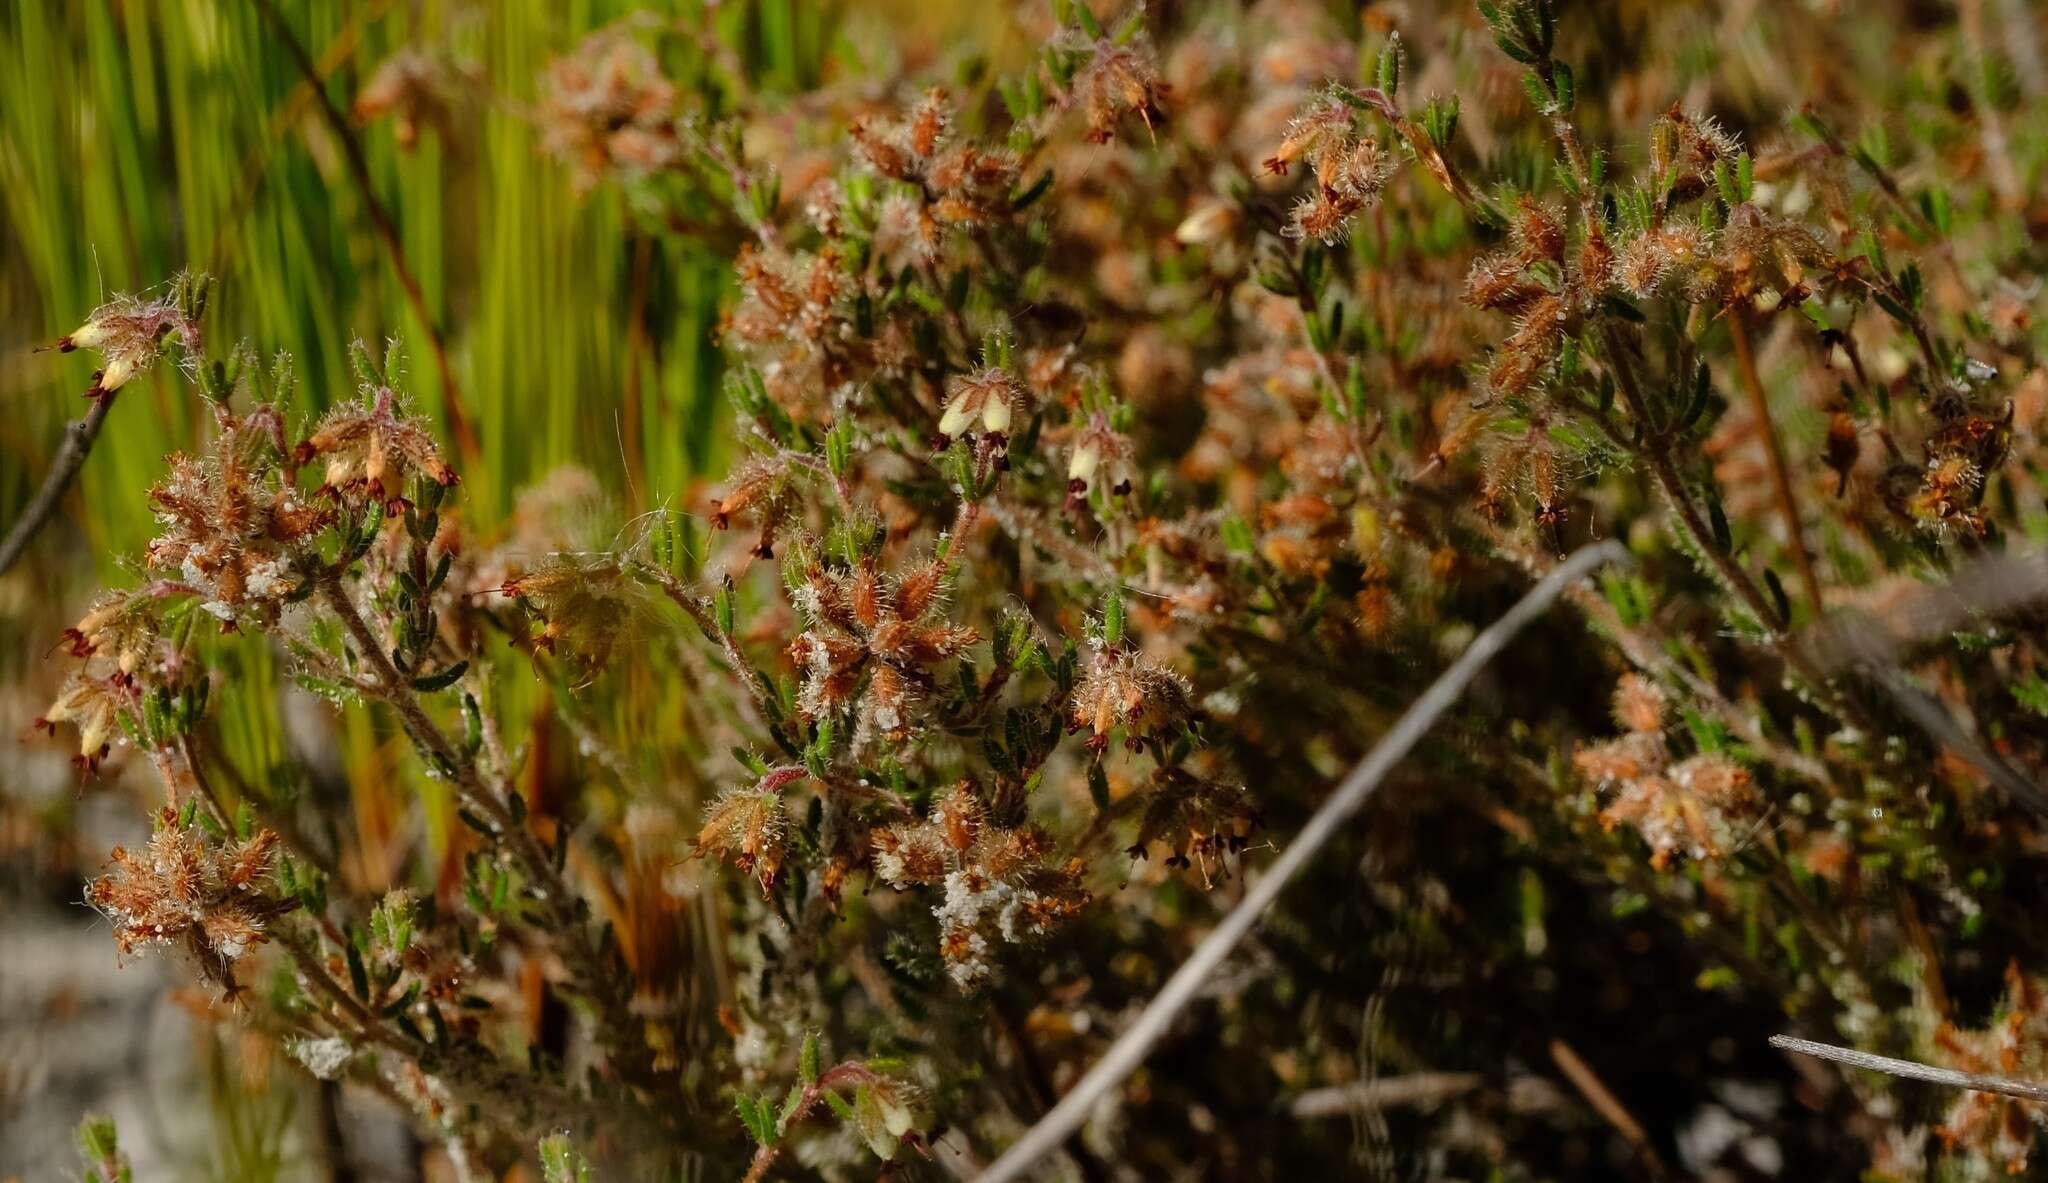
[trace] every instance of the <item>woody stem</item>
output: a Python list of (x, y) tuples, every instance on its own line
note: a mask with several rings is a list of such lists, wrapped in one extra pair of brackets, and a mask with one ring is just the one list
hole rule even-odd
[[(1651, 436), (1640, 449), (1658, 483), (1701, 550), (1715, 566), (1723, 581), (1736, 593), (1761, 626), (1775, 633), (1782, 632), (1786, 624), (1746, 570), (1713, 542), (1713, 536), (1663, 443)], [(1619, 334), (1608, 324), (1602, 324), (1602, 334), (1619, 391), (1635, 421), (1647, 431), (1652, 422)]]
[(115, 392), (109, 391), (97, 397), (84, 417), (67, 425), (63, 442), (41, 486), (0, 544), (0, 575), (4, 575), (19, 559), (35, 536), (55, 512), (89, 455), (115, 398)]
[(424, 710), (409, 682), (399, 671), (336, 575), (322, 580), (320, 593), (372, 668), (378, 683), (377, 695), (396, 711), (414, 747), (454, 783), (463, 802), (491, 824), (494, 839), (526, 877), (543, 911), (545, 930), (550, 934), (578, 992), (594, 1003), (606, 1046), (619, 1058), (622, 1076), (651, 1089), (657, 1075), (631, 1011), (631, 977), (618, 969), (590, 934), (581, 897), (570, 888), (531, 829), (485, 783), (472, 756), (458, 748)]

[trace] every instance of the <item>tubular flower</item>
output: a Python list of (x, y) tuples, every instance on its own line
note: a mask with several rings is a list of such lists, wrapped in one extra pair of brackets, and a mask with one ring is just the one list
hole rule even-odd
[(1125, 115), (1136, 116), (1151, 134), (1165, 121), (1159, 101), (1166, 89), (1159, 80), (1157, 64), (1142, 39), (1121, 45), (1104, 37), (1085, 43), (1093, 55), (1074, 75), (1070, 96), (1085, 114), (1088, 124), (1087, 138), (1091, 143), (1105, 144), (1115, 137), (1116, 127)]
[(1263, 166), (1268, 173), (1284, 175), (1292, 161), (1301, 160), (1313, 173), (1310, 192), (1296, 203), (1286, 233), (1291, 237), (1313, 239), (1328, 245), (1342, 241), (1348, 234), (1351, 221), (1360, 212), (1376, 203), (1395, 170), (1395, 158), (1373, 135), (1357, 133), (1353, 110), (1338, 90), (1328, 90), (1313, 98), (1289, 127), (1285, 138)]
[(1030, 396), (1028, 390), (1020, 380), (1001, 367), (989, 366), (975, 373), (956, 376), (950, 381), (948, 403), (939, 425), (940, 433), (955, 437), (970, 428), (978, 419), (987, 432), (1000, 434), (1008, 431), (1016, 407)]
[(787, 814), (781, 801), (784, 790), (807, 775), (802, 767), (785, 767), (768, 770), (755, 784), (727, 789), (710, 807), (695, 842), (697, 855), (714, 855), (755, 878), (764, 895), (771, 894), (787, 852)]
[(34, 722), (35, 727), (54, 735), (59, 724), (76, 726), (79, 736), (78, 754), (72, 760), (80, 770), (89, 774), (95, 772), (110, 750), (112, 741), (121, 734), (120, 721), (131, 706), (136, 693), (131, 680), (119, 672), (110, 673), (87, 667), (71, 672), (54, 702)]
[(1714, 170), (1717, 163), (1732, 165), (1742, 153), (1740, 142), (1710, 117), (1688, 113), (1675, 104), (1652, 126), (1650, 146), (1650, 174), (1668, 186), (1663, 199), (1672, 205), (1711, 191), (1715, 184)]
[(1285, 175), (1292, 163), (1298, 160), (1313, 163), (1348, 141), (1353, 132), (1353, 115), (1351, 109), (1331, 92), (1326, 91), (1316, 95), (1288, 125), (1284, 138), (1272, 156), (1263, 163), (1264, 170), (1270, 174)]
[(853, 1127), (872, 1152), (885, 1162), (893, 1158), (902, 1144), (917, 1139), (916, 1131), (929, 1125), (932, 1120), (921, 1093), (915, 1086), (879, 1074), (865, 1073), (851, 1106)]
[(1093, 411), (1076, 436), (1071, 450), (1067, 474), (1070, 499), (1084, 495), (1094, 485), (1098, 472), (1104, 474), (1106, 486), (1119, 495), (1129, 491), (1131, 483), (1129, 462), (1133, 451), (1129, 438), (1114, 429), (1107, 413)]
[(1345, 144), (1340, 151), (1326, 151), (1315, 163), (1315, 183), (1309, 195), (1297, 202), (1287, 232), (1292, 237), (1314, 239), (1329, 246), (1345, 240), (1353, 217), (1376, 202), (1394, 170), (1393, 159), (1371, 135)]
[[(81, 662), (67, 677), (54, 701), (33, 725), (54, 735), (60, 724), (74, 726), (78, 733), (78, 748), (72, 762), (84, 775), (94, 774), (115, 743), (128, 733), (139, 733), (146, 691), (171, 664), (159, 653), (162, 624), (155, 609), (167, 594), (186, 590), (178, 585), (157, 585), (101, 596), (75, 626), (64, 630), (59, 646)], [(203, 695), (204, 681), (196, 685)]]
[(1514, 329), (1496, 351), (1487, 373), (1488, 385), (1497, 393), (1510, 396), (1522, 395), (1538, 382), (1558, 356), (1565, 341), (1602, 294), (1613, 265), (1603, 238), (1590, 238), (1573, 263), (1566, 250), (1563, 216), (1561, 210), (1525, 197), (1519, 201), (1511, 225), (1511, 247), (1476, 261), (1467, 275), (1464, 298), (1471, 306), (1515, 314)]
[(735, 515), (752, 512), (760, 522), (760, 535), (753, 552), (759, 557), (772, 557), (775, 536), (794, 508), (794, 490), (789, 466), (777, 457), (758, 457), (743, 464), (728, 481), (725, 495), (711, 503), (710, 525), (716, 530), (729, 529)]
[(1798, 292), (1807, 269), (1827, 259), (1826, 249), (1804, 228), (1775, 218), (1752, 202), (1740, 202), (1729, 210), (1727, 223), (1719, 235), (1713, 257), (1713, 274), (1719, 289), (1715, 297), (1724, 304), (1753, 301), (1765, 297)]
[(133, 674), (158, 636), (157, 622), (149, 607), (156, 597), (146, 590), (141, 592), (115, 591), (100, 595), (76, 625), (63, 630), (62, 644), (74, 658), (102, 657), (111, 660), (120, 673)]

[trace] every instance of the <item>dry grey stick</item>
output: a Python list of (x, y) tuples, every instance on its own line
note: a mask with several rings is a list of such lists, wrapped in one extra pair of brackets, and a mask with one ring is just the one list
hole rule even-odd
[(1772, 1046), (1795, 1053), (1900, 1077), (1971, 1090), (2011, 1096), (2048, 1103), (2048, 1085), (2004, 1077), (1946, 1069), (1911, 1061), (1881, 1056), (1786, 1035), (1775, 1035), (1768, 1040)]
[(41, 486), (0, 545), (0, 574), (5, 574), (27, 549), (28, 545), (55, 511), (89, 455), (115, 397), (115, 392), (109, 392), (95, 399), (84, 417), (67, 425), (63, 442)]
[(1875, 667), (1895, 663), (1903, 649), (1940, 638), (1979, 617), (2011, 611), (2048, 597), (2048, 550), (1983, 555), (1959, 567), (1946, 582), (1911, 588), (1879, 608), (1843, 607), (1803, 631), (1797, 641), (1823, 673), (1834, 674), (1855, 666)]
[(1899, 668), (1900, 657), (1912, 646), (1933, 640), (1983, 617), (2011, 611), (2048, 597), (2048, 550), (1980, 556), (1958, 569), (1946, 583), (1915, 588), (1876, 612), (1853, 607), (1839, 610), (1813, 625), (1795, 640), (1820, 670), (1831, 674), (1860, 669), (1881, 687), (1912, 722), (1974, 766), (2018, 802), (2048, 815), (2048, 797), (2023, 770), (1971, 735), (1938, 699), (1916, 687)]
[(2048, 816), (2048, 797), (2022, 772), (1990, 748), (1976, 740), (1935, 698), (1912, 684), (1894, 667), (1875, 670), (1872, 675), (1907, 716), (1939, 742), (1945, 744), (1982, 772), (2017, 801)]
[(1317, 1118), (1399, 1107), (1431, 1108), (1477, 1089), (1484, 1083), (1484, 1077), (1477, 1073), (1423, 1072), (1310, 1090), (1298, 1096), (1289, 1108), (1293, 1117)]
[(1583, 547), (1536, 584), (1523, 598), (1474, 639), (1457, 660), (1419, 697), (1310, 818), (1292, 842), (1193, 953), (1087, 1074), (981, 1177), (981, 1183), (1009, 1183), (1056, 1149), (1082, 1124), (1095, 1103), (1136, 1069), (1176, 1015), (1196, 996), (1206, 978), (1227, 958), (1296, 874), (1301, 871), (1460, 696), (1479, 671), (1525, 627), (1546, 612), (1567, 587), (1604, 565), (1631, 561), (1626, 549), (1614, 541)]

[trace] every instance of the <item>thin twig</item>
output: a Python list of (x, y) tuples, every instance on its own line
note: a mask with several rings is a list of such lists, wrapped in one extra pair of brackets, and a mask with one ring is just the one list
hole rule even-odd
[(2048, 1084), (1943, 1068), (1912, 1061), (1883, 1056), (1781, 1034), (1770, 1037), (1770, 1045), (1785, 1051), (1900, 1077), (1975, 1091), (1999, 1094), (2048, 1103)]
[(1698, 548), (1716, 568), (1722, 582), (1739, 597), (1761, 627), (1775, 634), (1782, 632), (1787, 624), (1745, 569), (1715, 543), (1713, 534), (1694, 502), (1662, 439), (1649, 436), (1654, 424), (1628, 357), (1625, 344), (1612, 325), (1602, 324), (1602, 335), (1618, 388), (1632, 419), (1643, 428), (1647, 439), (1653, 439), (1642, 450), (1654, 476)]
[[(864, 1064), (848, 1061), (829, 1068), (815, 1079), (803, 1085), (793, 1108), (776, 1120), (777, 1134), (783, 1134), (803, 1122), (831, 1092), (838, 1088), (849, 1086), (856, 1088), (873, 1085), (882, 1079)], [(779, 1140), (758, 1146), (741, 1183), (759, 1183), (778, 1159), (784, 1144)]]
[[(289, 928), (279, 927), (268, 938), (286, 952), (308, 992), (327, 1005), (319, 1011), (321, 1019), (353, 1042), (376, 1045), (416, 1067), (437, 1066), (436, 1080), (456, 1098), (458, 1112), (530, 1139), (562, 1124), (565, 1117), (577, 1127), (588, 1128), (621, 1115), (617, 1107), (577, 1095), (559, 1082), (538, 1080), (523, 1070), (512, 1068), (478, 1043), (436, 1044), (400, 1030), (373, 1010), (332, 975), (318, 946)], [(643, 1126), (636, 1132), (651, 1137), (651, 1128)], [(638, 1122), (638, 1116), (629, 1111), (622, 1115)]]
[(785, 753), (793, 758), (801, 758), (802, 754), (780, 724), (781, 713), (774, 684), (746, 656), (740, 646), (738, 637), (721, 626), (711, 603), (692, 591), (666, 569), (645, 564), (636, 564), (635, 571), (653, 583), (673, 603), (684, 612), (707, 638), (716, 642), (733, 673), (746, 686), (760, 723)]
[(462, 398), (442, 335), (428, 305), (422, 285), (408, 263), (395, 222), (377, 195), (366, 155), (348, 119), (328, 93), (321, 71), (272, 0), (257, 1), (309, 86), (325, 120), (343, 150), (343, 156), (376, 233), (383, 242), (410, 307), (428, 337), (444, 393), (443, 404), (449, 428), (464, 460), (473, 462), (481, 456), (481, 441), (462, 408)]
[(1479, 635), (1452, 665), (1421, 695), (1312, 816), (1286, 850), (1251, 887), (1088, 1073), (982, 1176), (982, 1183), (1003, 1183), (1015, 1179), (1062, 1144), (1084, 1121), (1095, 1104), (1134, 1071), (1179, 1012), (1197, 995), (1206, 980), (1256, 924), (1295, 875), (1302, 871), (1460, 696), (1479, 671), (1526, 626), (1545, 612), (1565, 589), (1601, 566), (1632, 561), (1621, 544), (1609, 541), (1582, 548), (1542, 580), (1515, 605)]
[(1638, 1152), (1654, 1177), (1662, 1178), (1667, 1173), (1645, 1130), (1585, 1060), (1568, 1044), (1561, 1039), (1552, 1038), (1548, 1047), (1551, 1057), (1568, 1080), (1600, 1117), (1614, 1127)]
[(526, 821), (516, 816), (503, 797), (486, 784), (473, 758), (457, 746), (426, 713), (408, 679), (401, 674), (340, 581), (332, 575), (319, 586), (321, 597), (333, 612), (376, 677), (375, 695), (395, 710), (409, 739), (422, 756), (449, 776), (461, 800), (490, 824), (494, 839), (522, 870), (543, 912), (544, 921), (575, 990), (592, 1003), (602, 1042), (617, 1058), (620, 1075), (652, 1093), (663, 1083), (631, 1011), (632, 982), (615, 967), (608, 951), (589, 931), (582, 899), (566, 882)]
[(0, 574), (5, 574), (27, 549), (28, 545), (55, 511), (91, 451), (115, 397), (115, 391), (97, 397), (84, 417), (67, 425), (63, 442), (41, 486), (0, 545)]
[(1756, 362), (1748, 331), (1746, 309), (1738, 308), (1728, 318), (1737, 367), (1766, 447), (1774, 489), (1787, 531), (1787, 540), (1812, 612), (1816, 618), (1825, 610), (1822, 592), (1806, 542), (1782, 437), (1776, 425)]
[(1486, 1081), (1479, 1073), (1441, 1072), (1421, 1072), (1308, 1090), (1297, 1097), (1290, 1106), (1291, 1115), (1298, 1118), (1317, 1118), (1408, 1107), (1430, 1109), (1477, 1089)]

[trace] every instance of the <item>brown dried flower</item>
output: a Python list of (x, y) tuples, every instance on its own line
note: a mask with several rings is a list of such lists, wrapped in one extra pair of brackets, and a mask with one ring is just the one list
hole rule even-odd
[(895, 888), (942, 885), (944, 896), (933, 910), (941, 925), (940, 949), (952, 978), (963, 991), (976, 988), (994, 972), (992, 958), (997, 941), (1016, 943), (1041, 936), (1086, 905), (1088, 894), (1080, 887), (1078, 860), (1056, 867), (1049, 862), (1054, 847), (1049, 836), (1034, 827), (1006, 828), (990, 825), (972, 782), (961, 782), (938, 800), (928, 821), (878, 830), (874, 839), (877, 874)]
[(1123, 728), (1127, 746), (1136, 751), (1146, 739), (1161, 736), (1171, 727), (1186, 720), (1190, 709), (1189, 686), (1179, 674), (1164, 666), (1133, 653), (1098, 648), (1075, 689), (1070, 710), (1070, 731), (1089, 731), (1088, 747), (1097, 753), (1105, 750), (1115, 729)]
[(634, 37), (631, 28), (619, 23), (591, 34), (569, 55), (552, 60), (546, 70), (538, 112), (543, 148), (576, 168), (579, 188), (587, 189), (608, 171), (647, 172), (670, 166), (682, 158), (682, 145), (675, 131), (679, 94), (674, 84), (666, 78), (653, 51)]
[[(1964, 1031), (1944, 1022), (1933, 1038), (1955, 1067), (1965, 1071), (2029, 1080), (2048, 1079), (2048, 992), (2014, 960), (2006, 970), (2007, 993), (2001, 1012), (1982, 1030)], [(2035, 1139), (2043, 1123), (2044, 1111), (2038, 1103), (1993, 1093), (1958, 1089), (1936, 1134), (1950, 1151), (1965, 1150), (1985, 1160), (1994, 1170), (2016, 1177), (2027, 1172)]]
[(1211, 860), (1242, 852), (1261, 822), (1243, 787), (1197, 776), (1178, 768), (1165, 768), (1156, 773), (1146, 797), (1137, 834), (1127, 853), (1134, 858), (1146, 858), (1150, 844), (1162, 841), (1171, 853), (1165, 860), (1166, 867), (1199, 867), (1206, 883), (1211, 877)]
[(460, 482), (457, 473), (442, 457), (437, 442), (421, 421), (400, 409), (395, 391), (381, 384), (365, 391), (368, 404), (339, 407), (329, 413), (309, 438), (298, 446), (295, 459), (301, 464), (321, 456), (327, 461), (322, 488), (337, 495), (378, 500), (393, 508), (402, 505), (408, 480), (416, 473), (446, 488)]
[(168, 473), (148, 494), (162, 531), (148, 549), (149, 566), (173, 574), (203, 598), (203, 607), (231, 627), (250, 614), (267, 621), (301, 589), (304, 578), (297, 566), (315, 537), (332, 519), (329, 508), (306, 501), (280, 471), (275, 439), (254, 418), (224, 421), (203, 454), (173, 456)]
[(400, 148), (410, 149), (416, 145), (421, 127), (430, 127), (445, 139), (453, 131), (452, 104), (455, 80), (446, 61), (412, 48), (401, 48), (382, 61), (356, 96), (352, 109), (353, 117), (365, 123), (390, 116)]
[(935, 686), (934, 669), (974, 645), (980, 636), (972, 627), (951, 624), (943, 618), (946, 567), (935, 558), (913, 566), (893, 580), (887, 579), (871, 559), (850, 570), (811, 565), (794, 591), (796, 606), (812, 624), (792, 644), (789, 652), (805, 675), (798, 704), (808, 718), (821, 718), (849, 708), (858, 700), (861, 724), (854, 738), (857, 748), (879, 736), (898, 741), (908, 736), (914, 708)]
[(245, 840), (208, 841), (196, 828), (182, 824), (177, 811), (167, 806), (158, 815), (156, 830), (145, 851), (137, 853), (118, 846), (111, 852), (112, 871), (88, 884), (87, 901), (113, 920), (118, 947), (127, 954), (181, 943), (195, 955), (203, 973), (232, 996), (237, 990), (231, 970), (233, 963), (266, 938), (266, 926), (274, 918), (297, 907), (295, 901), (270, 899), (261, 891), (271, 868), (278, 836), (264, 828)]
[(535, 647), (555, 653), (588, 674), (603, 668), (620, 645), (632, 645), (654, 613), (657, 593), (633, 575), (627, 563), (612, 554), (555, 553), (547, 557), (531, 569), (508, 580), (498, 589), (501, 594), (523, 600), (546, 623), (531, 639)]
[(1642, 676), (1631, 674), (1624, 677), (1615, 692), (1615, 716), (1628, 732), (1619, 738), (1582, 748), (1573, 759), (1581, 774), (1616, 795), (1599, 819), (1608, 830), (1624, 823), (1635, 829), (1652, 849), (1652, 864), (1662, 870), (1680, 853), (1695, 859), (1721, 858), (1739, 841), (1738, 824), (1753, 815), (1757, 805), (1750, 773), (1722, 752), (1704, 752), (1674, 763), (1663, 732), (1664, 693)]
[(788, 766), (768, 770), (754, 784), (726, 789), (710, 807), (696, 839), (696, 853), (730, 861), (738, 871), (754, 876), (765, 895), (772, 892), (787, 852), (787, 815), (782, 802), (783, 791), (808, 775), (802, 767)]

